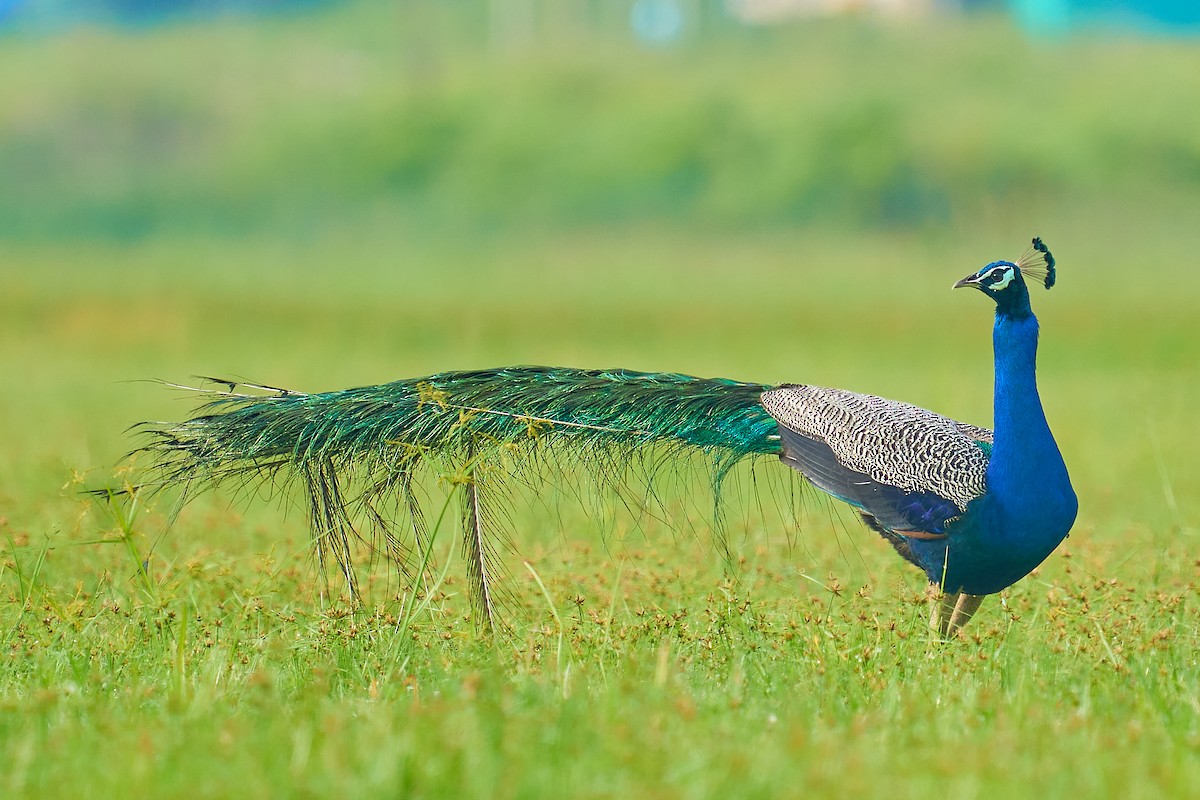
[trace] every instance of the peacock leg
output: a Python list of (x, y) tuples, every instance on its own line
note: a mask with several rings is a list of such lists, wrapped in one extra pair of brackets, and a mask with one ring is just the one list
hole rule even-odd
[(951, 638), (957, 634), (972, 617), (982, 603), (984, 595), (972, 595), (961, 592), (941, 593), (937, 584), (931, 584), (932, 594), (930, 627), (935, 630), (944, 638)]
[(947, 636), (955, 636), (966, 624), (971, 619), (982, 603), (985, 596), (960, 593), (949, 620)]
[(938, 584), (930, 583), (930, 594), (931, 614), (929, 624), (930, 628), (936, 631), (944, 638), (948, 636), (949, 625), (957, 602), (962, 593), (942, 593)]
[(985, 595), (969, 595), (960, 591), (942, 594), (936, 583), (931, 583), (931, 612), (929, 618), (929, 626), (939, 633), (943, 639), (953, 638), (974, 615), (983, 601)]

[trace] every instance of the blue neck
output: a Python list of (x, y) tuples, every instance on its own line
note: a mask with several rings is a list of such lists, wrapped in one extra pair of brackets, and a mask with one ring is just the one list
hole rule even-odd
[(999, 306), (994, 329), (995, 382), (994, 407), (994, 438), (987, 473), (987, 491), (971, 503), (948, 540), (909, 542), (932, 581), (942, 584), (944, 589), (982, 595), (1000, 591), (1026, 575), (1047, 557), (1069, 532), (1077, 512), (1077, 501), (1058, 447), (1049, 429), (1038, 394), (1035, 377), (1038, 325), (1026, 301)]
[(995, 382), (994, 405), (994, 443), (987, 475), (989, 493), (994, 497), (1001, 522), (998, 533), (1004, 544), (1022, 551), (1049, 551), (1062, 539), (1075, 517), (1077, 504), (1062, 457), (1048, 426), (1037, 389), (1035, 376), (1038, 324), (1032, 313), (1012, 315), (1001, 312), (996, 317), (994, 332)]

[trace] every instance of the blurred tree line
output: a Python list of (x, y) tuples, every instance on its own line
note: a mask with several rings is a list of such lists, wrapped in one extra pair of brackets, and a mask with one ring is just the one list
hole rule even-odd
[(0, 58), (0, 236), (14, 238), (105, 237), (136, 239), (160, 232), (186, 231), (208, 236), (300, 230), (372, 217), (420, 227), (583, 226), (646, 223), (721, 226), (840, 225), (853, 228), (921, 228), (963, 219), (1009, 222), (1051, 212), (1117, 220), (1136, 214), (1196, 213), (1200, 180), (1200, 60), (1187, 42), (1124, 40), (1029, 41), (1002, 18), (812, 19), (652, 47), (630, 40), (626, 18), (611, 18), (611, 36), (582, 25), (570, 14), (607, 14), (600, 2), (563, 3), (557, 17), (539, 17), (520, 48), (496, 33), (492, 11), (505, 0), (453, 3), (340, 3), (311, 14), (229, 19), (143, 30), (83, 29), (48, 38), (8, 38)]

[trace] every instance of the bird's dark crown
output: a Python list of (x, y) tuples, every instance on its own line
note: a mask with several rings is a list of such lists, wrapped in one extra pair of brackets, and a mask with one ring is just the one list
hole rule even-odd
[(1037, 280), (1048, 290), (1056, 283), (1055, 259), (1039, 237), (1034, 237), (1029, 251), (1015, 262), (1009, 261), (993, 261), (978, 271), (957, 282), (954, 288), (971, 287), (978, 289), (996, 301), (998, 313), (1015, 317), (1025, 316), (1031, 313), (1029, 292), (1025, 281), (1026, 277)]

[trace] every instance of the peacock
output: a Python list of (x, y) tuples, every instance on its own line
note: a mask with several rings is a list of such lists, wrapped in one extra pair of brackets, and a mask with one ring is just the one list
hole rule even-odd
[(401, 566), (429, 544), (428, 494), (418, 488), (422, 475), (450, 476), (459, 495), (462, 543), (473, 600), (487, 629), (498, 612), (497, 505), (506, 479), (545, 481), (548, 471), (566, 482), (585, 469), (619, 482), (634, 462), (665, 470), (691, 455), (710, 466), (715, 494), (735, 463), (772, 455), (818, 489), (852, 507), (901, 557), (924, 572), (933, 589), (931, 624), (942, 637), (957, 635), (988, 595), (1002, 591), (1037, 567), (1067, 535), (1077, 517), (1077, 498), (1038, 397), (1035, 363), (1039, 327), (1030, 305), (1029, 281), (1051, 288), (1056, 281), (1055, 258), (1039, 237), (1027, 253), (1015, 261), (995, 261), (953, 284), (978, 290), (994, 301), (994, 430), (963, 423), (910, 404), (858, 392), (798, 384), (770, 385), (666, 373), (526, 366), (448, 372), (383, 384), (315, 394), (222, 380), (192, 417), (177, 423), (142, 423), (151, 464), (147, 486), (183, 486), (182, 501), (217, 484), (299, 483), (306, 495), (316, 554), (322, 567), (332, 557), (352, 594), (358, 591), (352, 559), (353, 541), (380, 542)]

